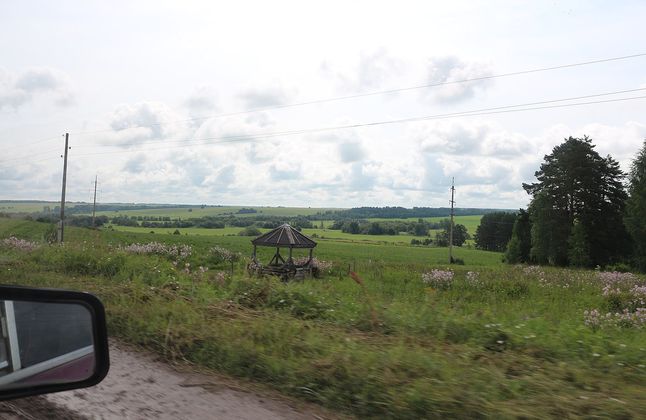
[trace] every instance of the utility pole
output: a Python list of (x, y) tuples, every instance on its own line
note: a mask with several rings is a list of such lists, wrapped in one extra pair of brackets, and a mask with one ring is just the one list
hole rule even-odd
[(449, 264), (453, 263), (452, 251), (453, 243), (453, 238), (454, 216), (454, 203), (455, 205), (454, 196), (455, 191), (454, 182), (454, 178), (452, 178), (451, 194), (451, 198), (450, 202), (451, 206), (450, 216), (449, 239)]
[(96, 227), (95, 226), (95, 219), (96, 203), (97, 183), (98, 175), (95, 175), (94, 192), (93, 206), (92, 219), (92, 228)]
[(66, 186), (67, 164), (68, 152), (69, 148), (68, 145), (69, 135), (67, 132), (65, 135), (64, 165), (63, 170), (62, 191), (60, 209), (60, 223), (58, 233), (58, 242), (62, 243), (64, 239), (64, 217), (65, 198)]

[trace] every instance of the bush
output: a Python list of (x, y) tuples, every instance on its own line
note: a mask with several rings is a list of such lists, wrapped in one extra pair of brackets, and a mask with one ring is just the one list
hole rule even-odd
[(261, 235), (261, 232), (256, 227), (252, 226), (249, 226), (244, 229), (237, 234), (240, 236), (257, 236)]

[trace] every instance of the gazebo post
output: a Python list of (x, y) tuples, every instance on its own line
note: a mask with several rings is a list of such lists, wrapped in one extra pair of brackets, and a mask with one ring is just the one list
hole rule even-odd
[(313, 255), (313, 248), (310, 248), (309, 251), (309, 257), (308, 264), (312, 261)]
[(257, 246), (255, 245), (253, 246), (253, 250), (252, 257), (255, 262), (257, 260), (257, 256), (256, 252), (257, 250)]
[(293, 263), (292, 254), (293, 248), (291, 245), (289, 248), (289, 257), (288, 261), (291, 265)]

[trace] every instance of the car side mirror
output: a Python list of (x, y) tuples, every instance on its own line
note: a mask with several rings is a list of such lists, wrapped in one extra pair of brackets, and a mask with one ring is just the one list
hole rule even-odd
[(0, 286), (0, 400), (16, 398), (93, 386), (105, 378), (109, 369), (108, 341), (104, 307), (98, 298), (88, 293), (61, 290), (6, 286)]

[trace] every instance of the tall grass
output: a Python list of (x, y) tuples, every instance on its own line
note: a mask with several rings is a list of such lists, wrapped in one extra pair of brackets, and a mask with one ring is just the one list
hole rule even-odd
[[(392, 246), (351, 246), (319, 244), (318, 257), (336, 263), (324, 278), (287, 283), (271, 278), (250, 278), (244, 273), (245, 261), (238, 262), (231, 276), (229, 263), (207, 257), (214, 245), (244, 253), (248, 239), (223, 237), (219, 240), (200, 238), (70, 230), (66, 246), (42, 246), (29, 252), (6, 248), (0, 249), (0, 278), (1, 282), (90, 290), (99, 295), (107, 306), (110, 334), (152, 350), (169, 359), (188, 360), (202, 366), (268, 383), (284, 392), (362, 417), (387, 418), (503, 418), (512, 417), (535, 418), (567, 417), (646, 418), (646, 367), (646, 330), (612, 325), (594, 329), (584, 324), (584, 311), (594, 308), (606, 309), (610, 304), (597, 273), (589, 271), (502, 266), (487, 254), (464, 252), (466, 266), (448, 267), (426, 250)], [(173, 254), (129, 254), (123, 245), (154, 240), (171, 245), (189, 242), (193, 251), (184, 264), (178, 264)], [(20, 234), (33, 240), (43, 228), (38, 223), (11, 226), (0, 220), (0, 238)], [(434, 269), (454, 272), (444, 284), (424, 282), (422, 275)], [(356, 281), (349, 276), (348, 264), (359, 273)]]

